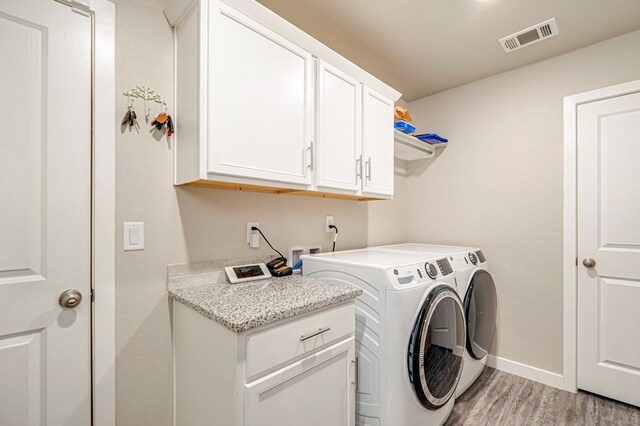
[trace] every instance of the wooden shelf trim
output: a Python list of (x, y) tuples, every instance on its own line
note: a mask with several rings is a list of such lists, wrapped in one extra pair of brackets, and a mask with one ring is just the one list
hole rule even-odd
[(234, 183), (217, 181), (203, 180), (198, 180), (175, 186), (187, 186), (207, 188), (229, 190), (287, 195), (293, 195), (335, 199), (365, 201), (385, 200), (382, 198), (378, 198), (345, 194), (339, 194), (316, 191), (294, 189), (280, 188), (276, 187)]

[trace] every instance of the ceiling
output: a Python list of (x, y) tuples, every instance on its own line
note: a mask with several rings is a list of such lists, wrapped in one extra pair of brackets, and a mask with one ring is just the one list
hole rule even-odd
[[(394, 0), (257, 0), (314, 37), (401, 92), (404, 100), (410, 101), (498, 73), (513, 69), (635, 30), (640, 29), (640, 0)], [(507, 54), (500, 47), (498, 39), (553, 17), (557, 19), (559, 31), (558, 36)]]

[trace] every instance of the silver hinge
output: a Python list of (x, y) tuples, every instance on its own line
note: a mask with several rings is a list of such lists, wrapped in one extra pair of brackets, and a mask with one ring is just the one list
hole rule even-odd
[(81, 15), (85, 16), (90, 17), (92, 12), (89, 5), (88, 5), (76, 0), (53, 0), (59, 3), (69, 7), (75, 12)]
[(93, 288), (92, 288), (90, 293), (91, 297), (91, 302), (94, 302), (95, 300), (95, 293)]
[(354, 365), (354, 380), (351, 382), (355, 385), (355, 389), (356, 391), (358, 390), (359, 382), (359, 358), (355, 356), (355, 359), (351, 361)]

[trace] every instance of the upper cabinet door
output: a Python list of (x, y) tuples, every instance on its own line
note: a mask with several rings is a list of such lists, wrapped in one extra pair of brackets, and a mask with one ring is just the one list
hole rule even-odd
[(312, 152), (311, 145), (313, 122), (313, 55), (223, 3), (210, 2), (209, 23), (209, 85), (208, 170), (212, 173), (305, 185), (311, 184)]
[(362, 85), (354, 79), (322, 61), (318, 60), (317, 73), (317, 106), (316, 139), (315, 147), (317, 156), (317, 173), (316, 184), (319, 189), (336, 189), (356, 193), (360, 186), (360, 176), (362, 116)]
[(365, 86), (363, 90), (363, 170), (363, 194), (367, 195), (392, 197), (394, 188), (394, 150), (393, 127), (393, 116), (394, 102)]

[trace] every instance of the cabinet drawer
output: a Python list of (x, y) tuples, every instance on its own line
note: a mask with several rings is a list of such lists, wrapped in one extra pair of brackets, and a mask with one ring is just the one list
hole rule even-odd
[(244, 400), (244, 425), (259, 426), (353, 426), (355, 419), (355, 365), (354, 361), (355, 345), (355, 337), (350, 337), (295, 362), (275, 372), (245, 385)]
[(355, 332), (355, 313), (354, 302), (300, 318), (295, 318), (285, 323), (247, 336), (247, 346), (246, 359), (247, 377), (253, 376), (261, 372), (307, 353), (338, 339)]

